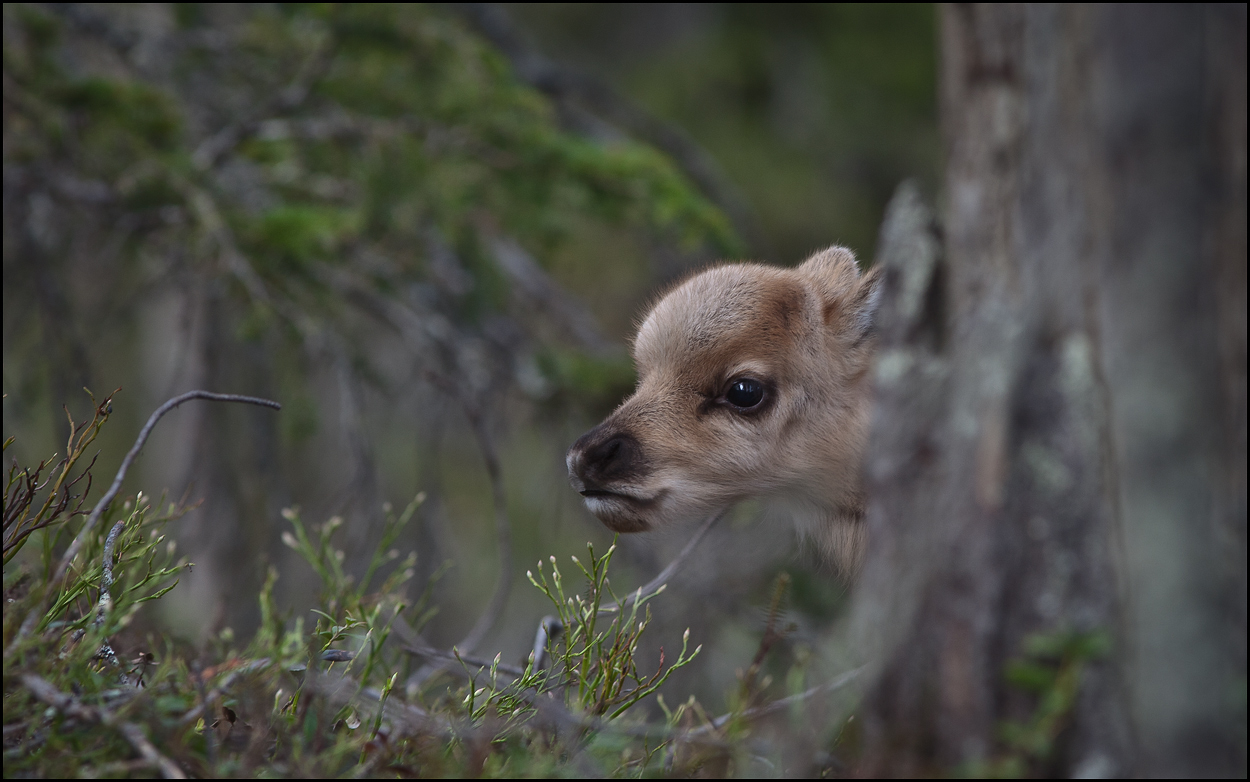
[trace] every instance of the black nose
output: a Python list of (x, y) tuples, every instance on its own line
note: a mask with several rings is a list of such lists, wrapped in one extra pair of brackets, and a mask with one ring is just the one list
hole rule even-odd
[(641, 446), (637, 439), (627, 432), (606, 430), (602, 425), (584, 434), (569, 450), (569, 469), (590, 488), (605, 483), (622, 480), (637, 476), (645, 467)]

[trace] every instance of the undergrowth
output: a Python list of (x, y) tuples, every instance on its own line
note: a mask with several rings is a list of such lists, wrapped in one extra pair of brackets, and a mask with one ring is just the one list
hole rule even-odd
[[(4, 764), (6, 776), (392, 776), (687, 775), (717, 758), (721, 768), (732, 752), (692, 699), (674, 710), (659, 702), (667, 720), (649, 723), (642, 707), (673, 672), (698, 656), (686, 633), (678, 654), (641, 660), (638, 643), (651, 621), (649, 602), (663, 589), (617, 597), (607, 577), (615, 547), (572, 560), (582, 584), (572, 589), (553, 557), (528, 575), (532, 583), (554, 607), (524, 668), (423, 647), (418, 631), (431, 613), (426, 594), (408, 599), (416, 554), (402, 560), (392, 546), (422, 500), (420, 495), (398, 514), (389, 508), (376, 551), (362, 579), (353, 579), (332, 539), (342, 519), (308, 526), (295, 508), (282, 512), (290, 527), (282, 539), (310, 565), (322, 584), (310, 621), (283, 610), (273, 598), (279, 571), (271, 567), (260, 596), (261, 627), (247, 644), (224, 631), (198, 650), (164, 636), (150, 637), (149, 648), (116, 652), (112, 646), (144, 603), (161, 599), (191, 565), (163, 533), (188, 507), (141, 493), (102, 509), (94, 526), (83, 509), (94, 465), (80, 466), (112, 408), (106, 398), (89, 422), (72, 425), (65, 456), (26, 469), (12, 462), (4, 500)], [(58, 579), (58, 562), (77, 538), (79, 548)]]

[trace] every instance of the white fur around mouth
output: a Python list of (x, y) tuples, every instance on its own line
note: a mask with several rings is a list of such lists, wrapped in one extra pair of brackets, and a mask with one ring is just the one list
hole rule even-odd
[(596, 515), (617, 507), (624, 502), (628, 502), (628, 499), (617, 495), (609, 496), (592, 496), (584, 498), (584, 503), (586, 507), (591, 513)]
[(648, 499), (634, 496), (620, 492), (597, 492), (587, 495), (583, 495), (583, 500), (587, 508), (594, 512), (596, 508), (605, 508), (618, 506), (623, 504), (629, 506), (648, 503)]
[(583, 497), (586, 509), (611, 530), (624, 533), (641, 532), (650, 528), (646, 504), (650, 502), (621, 494), (605, 494)]

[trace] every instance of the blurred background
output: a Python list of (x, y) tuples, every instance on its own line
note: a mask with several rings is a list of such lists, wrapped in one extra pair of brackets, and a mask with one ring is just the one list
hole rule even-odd
[[(718, 259), (758, 259), (791, 266), (829, 243), (845, 243), (871, 264), (884, 205), (899, 182), (912, 177), (932, 196), (938, 181), (934, 10), (927, 4), (545, 4), (400, 6), (131, 4), (4, 5), (3, 412), (7, 456), (32, 464), (63, 449), (68, 412), (78, 421), (115, 388), (113, 417), (101, 436), (96, 485), (110, 477), (148, 414), (168, 397), (194, 388), (275, 398), (283, 411), (191, 402), (162, 421), (124, 487), (200, 503), (174, 527), (196, 570), (146, 620), (198, 643), (228, 627), (246, 638), (258, 622), (256, 595), (268, 565), (277, 565), (279, 604), (304, 612), (315, 589), (312, 572), (282, 545), (282, 508), (298, 506), (309, 523), (343, 516), (339, 542), (350, 566), (361, 571), (378, 538), (385, 502), (400, 509), (421, 492), (426, 496), (399, 550), (418, 552), (413, 598), (428, 584), (434, 614), (421, 633), (433, 646), (448, 647), (471, 631), (505, 577), (506, 602), (477, 651), (520, 662), (548, 605), (523, 574), (539, 560), (606, 548), (612, 539), (567, 485), (563, 451), (629, 393), (634, 381), (626, 341), (651, 297), (673, 279)], [(686, 626), (706, 651), (665, 688), (674, 703), (692, 692), (715, 711), (759, 646), (770, 596), (781, 572), (792, 580), (784, 621), (796, 626), (771, 657), (780, 675), (809, 659), (808, 646), (843, 610), (843, 592), (782, 520), (745, 506), (717, 530), (659, 601), (649, 643), (673, 649)], [(652, 578), (683, 544), (689, 528), (623, 538), (612, 581), (623, 592)], [(498, 511), (511, 535), (501, 543)]]

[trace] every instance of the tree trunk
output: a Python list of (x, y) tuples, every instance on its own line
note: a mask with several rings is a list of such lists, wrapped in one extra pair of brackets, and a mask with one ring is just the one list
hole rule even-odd
[(868, 463), (870, 549), (853, 619), (864, 650), (878, 660), (877, 675), (862, 708), (865, 776), (970, 773), (1082, 776), (1245, 775), (1246, 569), (1246, 6), (952, 6), (942, 10), (940, 88), (947, 161), (943, 238), (912, 191), (901, 190), (888, 214), (878, 261), (886, 272), (873, 440)]

